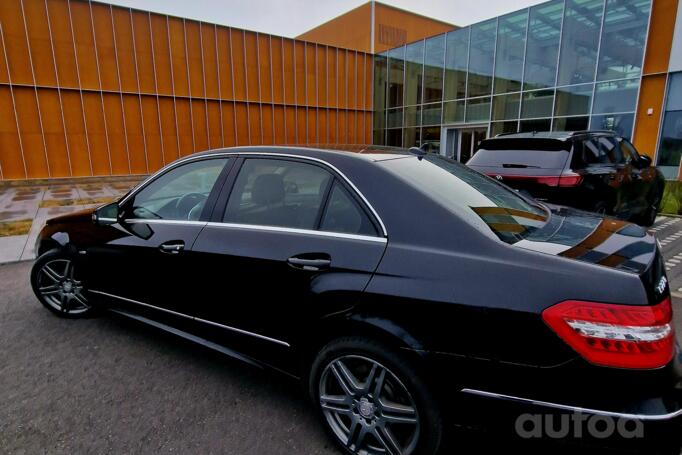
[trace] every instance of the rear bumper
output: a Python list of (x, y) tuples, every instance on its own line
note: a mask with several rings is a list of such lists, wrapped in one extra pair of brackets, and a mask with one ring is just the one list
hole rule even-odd
[(546, 411), (565, 413), (578, 413), (582, 414), (609, 417), (620, 419), (637, 420), (649, 422), (661, 422), (679, 420), (682, 416), (682, 408), (679, 403), (672, 405), (666, 400), (660, 400), (655, 407), (649, 406), (649, 411), (643, 402), (641, 411), (635, 412), (624, 412), (601, 409), (595, 409), (559, 403), (556, 403), (526, 398), (473, 389), (469, 389), (465, 388), (460, 392), (465, 395), (515, 404), (530, 411), (531, 410), (545, 409)]

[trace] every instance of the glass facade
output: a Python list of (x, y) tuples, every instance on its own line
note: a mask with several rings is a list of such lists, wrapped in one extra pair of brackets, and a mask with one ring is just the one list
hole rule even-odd
[[(375, 110), (374, 131), (375, 143), (398, 146), (440, 145), (440, 138), (449, 137), (444, 128), (486, 127), (489, 136), (506, 132), (554, 130), (611, 129), (630, 139), (632, 134), (651, 4), (651, 0), (553, 0), (535, 6), (390, 50), (375, 57)], [(679, 162), (681, 152), (679, 143), (682, 139), (678, 134), (676, 147), (673, 139), (661, 139), (662, 160)], [(666, 113), (664, 131), (671, 131), (671, 138), (682, 129), (682, 108), (678, 106)]]
[(682, 72), (674, 73), (669, 76), (667, 97), (657, 160), (657, 165), (663, 172), (667, 179), (678, 180), (678, 171), (682, 154)]

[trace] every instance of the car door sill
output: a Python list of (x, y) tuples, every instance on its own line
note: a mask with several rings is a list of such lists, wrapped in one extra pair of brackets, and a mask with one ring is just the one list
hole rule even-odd
[(286, 342), (259, 334), (207, 320), (189, 315), (142, 302), (124, 297), (97, 290), (89, 290), (89, 292), (120, 300), (138, 305), (160, 311), (180, 317), (221, 328), (245, 335), (257, 338), (277, 344), (290, 348), (290, 344)]
[(132, 313), (118, 309), (108, 308), (108, 311), (137, 321), (167, 332), (203, 346), (216, 351), (233, 358), (244, 362), (260, 369), (268, 369), (273, 370), (294, 379), (300, 379), (300, 377), (269, 364), (252, 358), (219, 344), (198, 336), (157, 321)]

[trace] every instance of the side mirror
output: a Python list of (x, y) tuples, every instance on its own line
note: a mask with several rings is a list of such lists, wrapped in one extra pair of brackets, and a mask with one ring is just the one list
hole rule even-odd
[(640, 168), (646, 168), (651, 166), (652, 165), (652, 161), (650, 157), (646, 155), (640, 155), (639, 158), (639, 164)]
[(93, 212), (92, 217), (93, 223), (100, 225), (109, 225), (114, 224), (118, 222), (119, 214), (119, 207), (117, 201), (98, 208)]

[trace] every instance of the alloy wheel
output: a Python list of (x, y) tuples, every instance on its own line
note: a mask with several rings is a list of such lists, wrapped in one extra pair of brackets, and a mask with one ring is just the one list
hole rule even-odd
[(90, 309), (90, 305), (83, 294), (83, 283), (75, 278), (75, 268), (72, 261), (68, 259), (56, 259), (46, 263), (40, 268), (37, 278), (37, 290), (46, 303), (58, 311), (68, 314), (75, 315), (83, 313)]
[(325, 368), (320, 378), (319, 391), (319, 398), (321, 409), (333, 433), (350, 452), (362, 455), (377, 454), (406, 455), (414, 452), (418, 441), (420, 423), (416, 405), (408, 390), (393, 372), (378, 362), (365, 357), (354, 355), (346, 355), (332, 360)]

